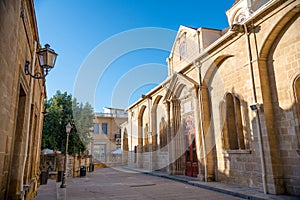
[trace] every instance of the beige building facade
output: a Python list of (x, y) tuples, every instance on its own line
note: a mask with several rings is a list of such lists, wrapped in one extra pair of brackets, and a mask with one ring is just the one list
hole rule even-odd
[(285, 194), (300, 195), (300, 59), (300, 34), (299, 1), (290, 0), (286, 1), (274, 0), (238, 0), (226, 13), (229, 24), (229, 28), (221, 30), (180, 26), (170, 55), (167, 59), (169, 73), (167, 79), (128, 108), (128, 121), (122, 125), (122, 137), (123, 159), (132, 167), (143, 168), (151, 171), (160, 170), (173, 174), (178, 174), (197, 177), (204, 181), (216, 181), (240, 185), (255, 188), (269, 194)]
[(29, 60), (31, 69), (42, 74), (37, 57), (35, 53), (40, 47), (33, 0), (24, 0), (20, 1), (14, 0), (2, 0), (0, 3), (0, 61), (1, 68), (0, 75), (0, 91), (1, 95), (0, 102), (1, 107), (0, 124), (0, 199), (8, 199), (12, 200), (21, 198), (32, 199), (39, 184), (39, 177), (40, 171), (39, 167), (40, 157), (40, 150), (42, 129), (44, 105), (44, 100), (46, 96), (45, 79), (33, 79), (24, 73), (25, 62)]
[(127, 113), (123, 109), (111, 108), (106, 107), (102, 113), (95, 113), (93, 131), (89, 133), (93, 137), (92, 141), (88, 146), (89, 151), (93, 157), (93, 161), (96, 163), (102, 163), (108, 166), (112, 166), (116, 164), (120, 164), (122, 160), (121, 159), (121, 153), (115, 150), (120, 150), (121, 144), (120, 137), (121, 139), (121, 124), (127, 121)]

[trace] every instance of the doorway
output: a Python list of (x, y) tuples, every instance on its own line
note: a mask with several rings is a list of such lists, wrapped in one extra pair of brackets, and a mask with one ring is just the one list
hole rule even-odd
[(186, 176), (197, 177), (199, 172), (198, 167), (198, 162), (196, 150), (195, 134), (195, 130), (194, 121), (192, 118), (186, 118), (184, 122), (184, 126), (185, 144), (185, 174)]

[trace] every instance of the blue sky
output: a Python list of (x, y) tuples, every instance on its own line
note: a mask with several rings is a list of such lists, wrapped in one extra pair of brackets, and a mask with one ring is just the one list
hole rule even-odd
[[(99, 60), (104, 62), (95, 62), (91, 71), (95, 71), (99, 68), (103, 69), (102, 73), (95, 78), (96, 84), (85, 86), (85, 90), (79, 100), (90, 102), (97, 112), (101, 112), (103, 107), (114, 107), (125, 108), (138, 99), (140, 95), (145, 93), (165, 79), (167, 75), (166, 59), (169, 55), (177, 31), (180, 25), (198, 28), (203, 27), (222, 29), (228, 26), (225, 12), (233, 4), (235, 0), (202, 1), (198, 0), (173, 1), (169, 0), (88, 0), (84, 1), (74, 0), (34, 0), (40, 39), (41, 44), (49, 43), (54, 50), (59, 54), (55, 67), (46, 78), (47, 94), (48, 98), (52, 97), (58, 89), (70, 93), (76, 93), (76, 85), (83, 85), (91, 79), (90, 75), (86, 77), (82, 75), (82, 69), (94, 53)], [(141, 40), (144, 38), (159, 43), (148, 46), (143, 44), (136, 45), (143, 48), (130, 49), (125, 52), (116, 56), (111, 60), (104, 63), (105, 59), (119, 50), (125, 45), (129, 46), (137, 40)], [(164, 36), (155, 35), (157, 31), (153, 33), (133, 35), (139, 31), (148, 27), (168, 30)], [(132, 34), (123, 42), (113, 43), (125, 34)], [(108, 47), (103, 44), (115, 44)], [(83, 97), (91, 95), (93, 99)], [(80, 82), (80, 76), (85, 77)]]

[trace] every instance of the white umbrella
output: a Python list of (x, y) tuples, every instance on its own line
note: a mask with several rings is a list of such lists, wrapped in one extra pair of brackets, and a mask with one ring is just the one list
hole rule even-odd
[(120, 148), (117, 149), (111, 152), (111, 154), (116, 155), (121, 155), (122, 153), (122, 149)]
[(44, 149), (40, 152), (43, 154), (49, 154), (54, 153), (54, 151), (50, 149), (46, 148), (47, 149)]

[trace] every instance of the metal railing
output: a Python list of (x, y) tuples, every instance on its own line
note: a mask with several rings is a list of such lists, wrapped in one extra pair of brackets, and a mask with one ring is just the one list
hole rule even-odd
[(96, 111), (95, 116), (103, 117), (107, 117), (120, 118), (127, 118), (128, 116), (128, 114), (126, 113), (105, 113), (97, 112)]

